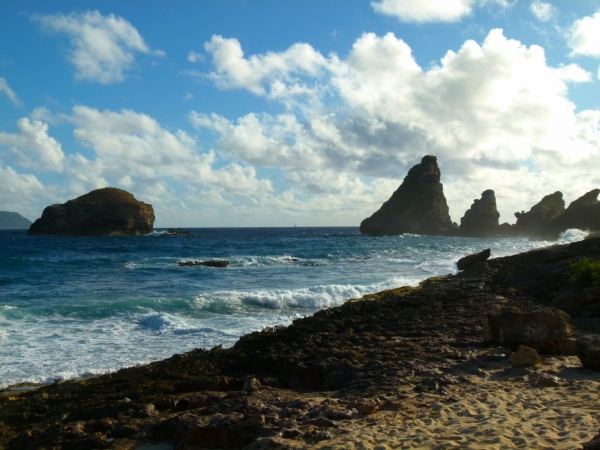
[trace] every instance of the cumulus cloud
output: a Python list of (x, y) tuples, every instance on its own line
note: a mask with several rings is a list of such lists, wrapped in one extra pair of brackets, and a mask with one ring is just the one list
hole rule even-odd
[(182, 182), (218, 190), (222, 193), (241, 196), (263, 195), (272, 189), (269, 181), (257, 179), (255, 169), (251, 167), (243, 167), (235, 163), (216, 169), (212, 166), (216, 160), (214, 152), (203, 153), (198, 150), (195, 140), (183, 131), (170, 132), (149, 116), (129, 110), (116, 111), (102, 111), (84, 106), (77, 106), (73, 110), (71, 119), (75, 126), (74, 137), (84, 145), (93, 149), (96, 157), (93, 161), (81, 155), (76, 155), (70, 159), (67, 170), (68, 174), (82, 183), (95, 187), (105, 185), (107, 179), (116, 180), (126, 186), (136, 183), (159, 183), (169, 178), (171, 182)]
[[(503, 211), (505, 221), (515, 212), (549, 192), (564, 188), (566, 195), (577, 186), (585, 190), (581, 182), (587, 165), (597, 158), (600, 150), (599, 111), (575, 112), (575, 106), (567, 97), (569, 84), (591, 81), (591, 74), (575, 64), (552, 67), (548, 65), (542, 47), (528, 46), (505, 37), (502, 30), (492, 30), (483, 42), (467, 41), (456, 51), (448, 51), (438, 64), (425, 70), (417, 64), (408, 45), (390, 33), (382, 37), (367, 33), (357, 40), (347, 58), (341, 61), (336, 55), (322, 56), (308, 48), (304, 50), (319, 67), (312, 74), (285, 57), (289, 51), (244, 57), (239, 42), (235, 41), (235, 57), (222, 64), (213, 79), (221, 88), (244, 88), (258, 95), (264, 95), (276, 84), (282, 92), (296, 89), (298, 75), (305, 77), (302, 81), (321, 97), (319, 102), (301, 105), (278, 115), (251, 113), (234, 120), (211, 114), (192, 112), (189, 118), (196, 127), (212, 129), (220, 134), (219, 150), (229, 156), (258, 166), (284, 169), (291, 183), (319, 196), (355, 191), (375, 193), (362, 180), (377, 178), (398, 179), (426, 153), (439, 156), (456, 221), (479, 193), (496, 182), (506, 200)], [(234, 71), (234, 67), (248, 67), (250, 60), (257, 76)], [(373, 199), (372, 208), (388, 198), (391, 191), (382, 197)], [(459, 190), (468, 186), (474, 192), (466, 197)], [(517, 188), (529, 176), (528, 190)], [(531, 195), (526, 204), (521, 203), (524, 191)], [(557, 173), (563, 174), (565, 183), (559, 186)], [(275, 71), (269, 61), (280, 61)]]
[(543, 2), (539, 0), (536, 0), (531, 3), (530, 8), (531, 11), (537, 19), (543, 22), (549, 21), (553, 19), (556, 13), (556, 8), (550, 4)]
[(47, 124), (38, 120), (31, 120), (28, 118), (22, 118), (17, 121), (17, 129), (16, 133), (10, 133), (0, 132), (0, 147), (6, 147), (9, 151), (9, 156), (18, 164), (22, 167), (39, 171), (62, 171), (65, 157), (60, 144), (53, 138), (48, 135), (49, 128)]
[(239, 40), (216, 35), (204, 45), (205, 50), (212, 55), (212, 61), (216, 70), (208, 75), (210, 79), (214, 81), (217, 86), (225, 89), (236, 88), (243, 88), (260, 95), (266, 95), (265, 86), (271, 85), (275, 81), (292, 81), (301, 75), (316, 75), (325, 62), (325, 58), (308, 44), (300, 43), (295, 44), (284, 52), (275, 53), (271, 52), (261, 55), (254, 55), (246, 60)]
[(104, 16), (97, 11), (88, 11), (83, 13), (45, 15), (36, 15), (32, 18), (39, 22), (44, 30), (55, 33), (66, 34), (70, 41), (69, 61), (76, 67), (75, 77), (79, 80), (84, 80), (106, 84), (120, 82), (125, 79), (125, 73), (131, 69), (135, 61), (135, 53), (150, 54), (158, 56), (164, 56), (164, 52), (157, 50), (152, 50), (146, 43), (135, 27), (125, 19), (111, 14)]
[(386, 15), (393, 16), (404, 22), (416, 22), (420, 23), (431, 22), (455, 22), (470, 14), (472, 10), (473, 0), (380, 0), (380, 1), (370, 3), (375, 12)]
[(577, 20), (573, 23), (568, 32), (568, 43), (572, 50), (570, 55), (577, 56), (575, 55), (594, 57), (600, 57), (600, 11), (592, 15)]
[(10, 88), (6, 79), (4, 78), (0, 78), (0, 93), (4, 93), (10, 100), (14, 105), (18, 107), (22, 107), (22, 103), (18, 98), (15, 92)]

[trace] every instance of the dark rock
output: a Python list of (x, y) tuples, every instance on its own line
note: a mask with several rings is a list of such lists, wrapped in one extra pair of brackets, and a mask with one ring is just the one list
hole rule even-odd
[(531, 208), (529, 212), (514, 213), (517, 219), (515, 226), (515, 233), (522, 236), (539, 237), (546, 237), (550, 231), (550, 221), (551, 221), (565, 212), (565, 204), (563, 198), (563, 194), (559, 191), (546, 196), (538, 203)]
[(481, 199), (475, 199), (470, 208), (461, 219), (459, 234), (463, 236), (482, 237), (487, 237), (495, 234), (499, 225), (499, 219), (500, 215), (497, 209), (495, 194), (493, 190), (486, 190), (481, 195)]
[(133, 195), (123, 190), (115, 188), (98, 189), (63, 204), (57, 204), (46, 207), (43, 212), (42, 217), (36, 220), (28, 230), (28, 234), (37, 235), (88, 236), (115, 235), (134, 235), (152, 233), (155, 216), (152, 206), (135, 199)]
[(553, 219), (549, 225), (549, 231), (554, 237), (558, 237), (561, 233), (569, 229), (578, 229), (591, 232), (596, 232), (600, 231), (600, 202), (597, 198), (600, 193), (600, 189), (594, 189), (571, 203), (563, 214)]
[(524, 345), (543, 353), (561, 353), (559, 352), (570, 344), (563, 341), (571, 338), (572, 327), (569, 315), (563, 311), (553, 308), (541, 306), (534, 306), (523, 310), (513, 307), (505, 307), (496, 312), (489, 313), (487, 317), (493, 344), (503, 345), (513, 348)]
[(582, 289), (572, 286), (558, 292), (555, 299), (547, 305), (566, 311), (572, 318), (591, 317), (600, 317), (600, 287), (590, 287)]
[(577, 340), (577, 355), (581, 361), (582, 364), (585, 368), (596, 371), (600, 371), (600, 335), (590, 335), (582, 337)]
[(476, 263), (485, 261), (489, 259), (491, 255), (491, 249), (487, 249), (475, 254), (468, 255), (458, 260), (457, 265), (458, 270), (464, 270)]
[(600, 430), (599, 433), (595, 436), (588, 442), (583, 444), (582, 450), (600, 450)]
[(0, 229), (28, 229), (32, 223), (30, 221), (22, 216), (18, 213), (5, 211), (0, 211)]
[(374, 236), (397, 235), (407, 233), (437, 235), (445, 235), (453, 232), (453, 225), (450, 218), (446, 199), (443, 193), (443, 186), (440, 182), (440, 173), (435, 156), (424, 156), (421, 162), (410, 169), (399, 188), (394, 192), (390, 199), (383, 204), (380, 209), (370, 217), (362, 221), (360, 228), (361, 233)]
[(179, 261), (177, 266), (196, 266), (200, 265), (210, 267), (225, 268), (229, 265), (229, 261), (223, 260), (210, 260), (206, 261)]

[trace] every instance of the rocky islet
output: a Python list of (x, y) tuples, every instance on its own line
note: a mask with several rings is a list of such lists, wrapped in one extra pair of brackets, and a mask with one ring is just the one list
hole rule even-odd
[(107, 187), (95, 190), (63, 204), (57, 204), (46, 207), (42, 213), (42, 217), (36, 220), (27, 231), (31, 235), (91, 236), (114, 235), (136, 235), (152, 233), (155, 216), (152, 206), (143, 202), (136, 200), (133, 195), (123, 190), (116, 188)]
[(569, 229), (577, 229), (594, 232), (600, 232), (600, 203), (597, 199), (600, 189), (594, 189), (571, 203), (566, 210), (562, 192), (558, 191), (545, 196), (528, 211), (515, 212), (516, 222), (513, 226), (507, 223), (499, 224), (500, 215), (497, 209), (495, 192), (490, 189), (483, 191), (480, 199), (476, 199), (461, 219), (460, 226), (451, 222), (446, 199), (440, 181), (440, 170), (435, 156), (428, 155), (423, 157), (421, 162), (410, 169), (400, 186), (386, 202), (371, 217), (364, 219), (360, 226), (361, 233), (374, 236), (397, 235), (406, 233), (474, 237), (525, 237), (554, 240), (558, 239), (561, 233)]

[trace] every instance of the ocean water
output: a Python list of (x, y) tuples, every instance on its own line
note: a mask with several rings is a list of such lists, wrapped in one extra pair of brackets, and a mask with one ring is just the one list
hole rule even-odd
[[(146, 236), (116, 237), (67, 237), (29, 236), (23, 231), (0, 231), (0, 388), (23, 382), (46, 382), (103, 373), (164, 358), (199, 347), (232, 346), (241, 335), (272, 326), (289, 324), (295, 319), (367, 294), (404, 285), (415, 285), (426, 277), (456, 273), (455, 261), (466, 254), (490, 248), (493, 256), (505, 256), (552, 243), (522, 239), (475, 239), (409, 235), (376, 238), (361, 235), (356, 227), (327, 228), (189, 229), (194, 236), (168, 236), (162, 230)], [(179, 267), (177, 261), (224, 259), (231, 263), (226, 269), (201, 266)], [(583, 239), (584, 232), (569, 230), (560, 240), (566, 242)]]

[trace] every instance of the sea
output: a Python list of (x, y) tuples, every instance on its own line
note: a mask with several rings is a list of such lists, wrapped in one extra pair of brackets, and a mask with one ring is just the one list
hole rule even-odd
[[(197, 348), (230, 347), (244, 334), (270, 327), (289, 324), (294, 320), (367, 294), (404, 285), (414, 286), (427, 277), (457, 273), (456, 261), (464, 255), (490, 248), (494, 257), (505, 256), (557, 243), (520, 238), (486, 239), (408, 235), (385, 237), (362, 236), (357, 227), (287, 228), (245, 228), (185, 229), (193, 235), (170, 235), (163, 229), (144, 236), (87, 237), (28, 236), (25, 231), (0, 230), (0, 388), (22, 383), (44, 383), (105, 373), (165, 358)], [(179, 266), (179, 261), (228, 260), (229, 267)], [(569, 229), (558, 243), (582, 240), (586, 233)]]

